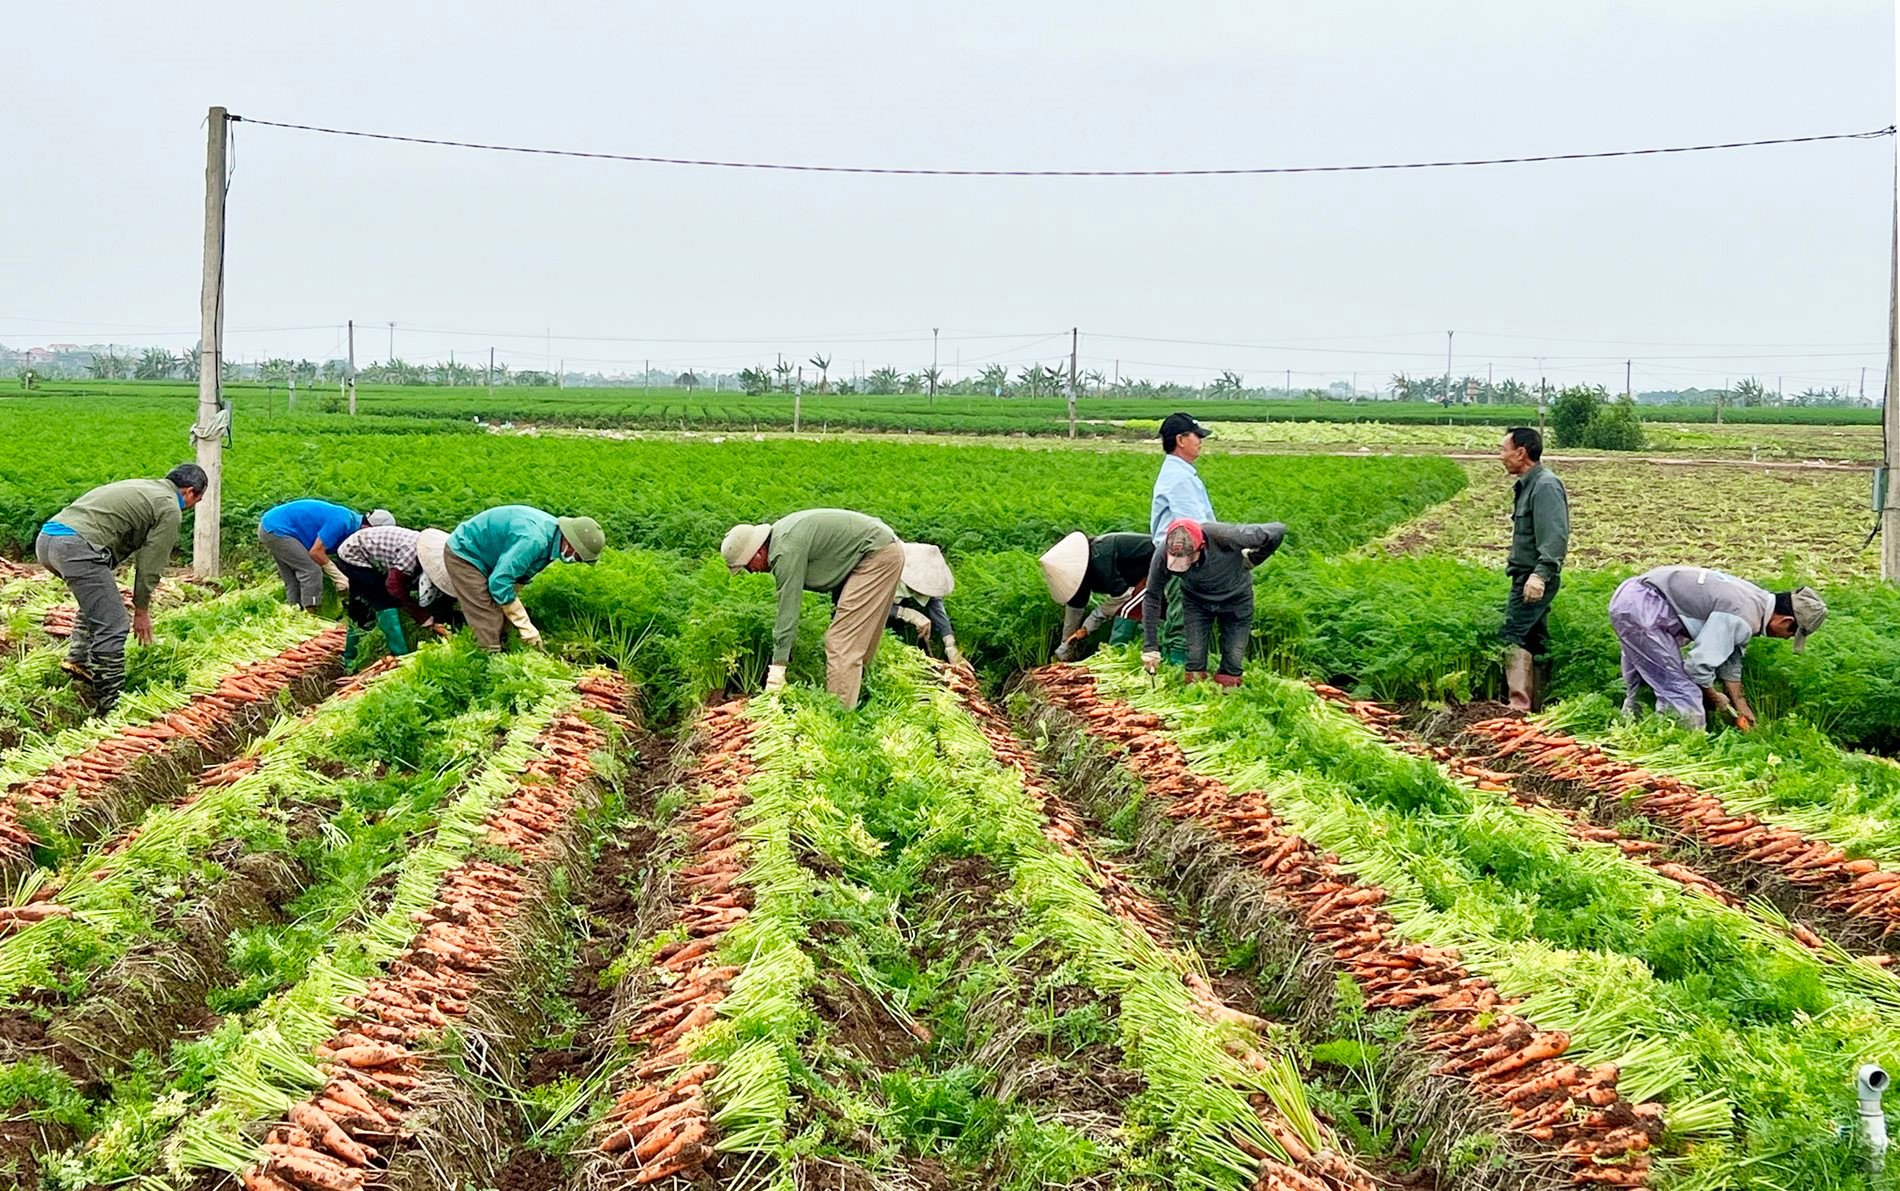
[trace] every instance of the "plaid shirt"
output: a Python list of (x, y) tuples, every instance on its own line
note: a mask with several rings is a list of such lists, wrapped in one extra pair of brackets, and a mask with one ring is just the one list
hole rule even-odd
[(417, 549), (418, 531), (397, 526), (376, 526), (361, 529), (347, 537), (337, 551), (339, 559), (354, 566), (388, 572), (393, 571), (413, 576), (420, 570)]

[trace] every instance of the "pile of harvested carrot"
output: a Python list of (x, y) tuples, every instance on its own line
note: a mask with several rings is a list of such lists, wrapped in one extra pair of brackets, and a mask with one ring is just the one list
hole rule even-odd
[(58, 762), (36, 777), (9, 787), (0, 800), (0, 846), (24, 851), (37, 842), (18, 820), (22, 813), (48, 811), (65, 799), (88, 800), (131, 775), (143, 759), (177, 748), (211, 750), (245, 712), (338, 662), (344, 642), (344, 628), (337, 625), (259, 662), (244, 666), (225, 677), (213, 691), (151, 723), (132, 726), (78, 754)]
[[(336, 1021), (337, 1033), (316, 1048), (316, 1058), (328, 1082), (312, 1097), (296, 1105), (265, 1135), (264, 1160), (242, 1172), (247, 1191), (360, 1191), (386, 1159), (388, 1150), (404, 1137), (427, 1069), (426, 1048), (439, 1032), (464, 1017), (504, 951), (507, 929), (531, 896), (539, 866), (558, 855), (560, 835), (571, 825), (579, 787), (595, 772), (589, 757), (606, 742), (601, 730), (575, 714), (556, 717), (535, 741), (541, 754), (527, 766), (510, 795), (485, 821), (487, 842), (512, 849), (521, 859), (518, 865), (471, 859), (450, 870), (438, 884), (434, 905), (414, 916), (421, 927), (409, 944), (363, 992), (344, 999), (348, 1015)], [(626, 704), (625, 688), (609, 680), (582, 694), (589, 705), (616, 716)]]
[(1583, 1185), (1646, 1186), (1650, 1168), (1649, 1150), (1662, 1132), (1660, 1105), (1631, 1105), (1619, 1095), (1614, 1066), (1591, 1069), (1562, 1061), (1570, 1040), (1560, 1031), (1542, 1031), (1515, 1013), (1489, 980), (1465, 970), (1457, 951), (1401, 942), (1391, 916), (1380, 908), (1385, 891), (1357, 880), (1333, 854), (1323, 854), (1287, 827), (1259, 792), (1238, 793), (1192, 770), (1181, 748), (1162, 732), (1159, 718), (1100, 696), (1090, 673), (1077, 667), (1051, 666), (1031, 675), (1046, 700), (1079, 721), (1089, 734), (1113, 746), (1170, 817), (1194, 821), (1248, 860), (1364, 990), (1368, 1008), (1419, 1011), (1411, 1034), (1424, 1048), (1443, 1054), (1433, 1071), (1466, 1081), (1477, 1098), (1508, 1118), (1508, 1131), (1567, 1169), (1570, 1182)]
[[(1813, 907), (1837, 916), (1847, 924), (1872, 924), (1884, 941), (1900, 930), (1900, 873), (1869, 859), (1851, 859), (1842, 848), (1791, 829), (1770, 824), (1751, 813), (1731, 814), (1719, 799), (1685, 783), (1618, 760), (1597, 747), (1565, 734), (1547, 732), (1525, 719), (1511, 715), (1470, 724), (1466, 732), (1486, 745), (1490, 763), (1504, 763), (1554, 780), (1575, 783), (1593, 794), (1618, 801), (1726, 859), (1761, 868), (1806, 893)], [(1802, 927), (1795, 933), (1812, 947), (1820, 942)], [(1875, 955), (1872, 961), (1891, 965), (1894, 955)]]
[[(1091, 869), (1106, 909), (1166, 950), (1173, 950), (1180, 936), (1172, 915), (1133, 883), (1124, 867), (1097, 855), (1087, 844), (1085, 823), (1074, 807), (1037, 777), (1039, 766), (1005, 719), (984, 697), (975, 677), (963, 668), (937, 664), (940, 679), (964, 704), (998, 761), (1019, 771), (1025, 791), (1039, 803), (1044, 815), (1043, 834), (1063, 853), (1080, 858)], [(1249, 1100), (1262, 1125), (1293, 1160), (1292, 1167), (1236, 1138), (1261, 1164), (1255, 1187), (1268, 1191), (1371, 1191), (1378, 1184), (1372, 1175), (1335, 1150), (1310, 1150), (1262, 1094)], [(1192, 1010), (1207, 1022), (1258, 1030), (1267, 1023), (1227, 1005), (1214, 988), (1190, 970), (1182, 982), (1193, 997)], [(1237, 1049), (1240, 1060), (1264, 1071), (1268, 1061), (1250, 1046)]]
[[(1591, 822), (1569, 807), (1531, 796), (1517, 787), (1514, 774), (1491, 768), (1484, 759), (1472, 757), (1454, 747), (1428, 744), (1398, 726), (1403, 716), (1375, 702), (1355, 699), (1336, 688), (1320, 683), (1308, 684), (1323, 697), (1342, 706), (1394, 748), (1436, 761), (1450, 774), (1470, 780), (1480, 790), (1503, 793), (1519, 806), (1546, 808), (1564, 816), (1570, 835), (1582, 841), (1613, 844), (1620, 851), (1692, 891), (1729, 907), (1742, 907), (1747, 900), (1707, 875), (1669, 858), (1667, 847), (1654, 841), (1629, 837), (1615, 827)], [(1794, 923), (1790, 933), (1808, 947), (1818, 949), (1822, 942), (1808, 929)]]
[(683, 936), (656, 951), (656, 986), (629, 1018), (627, 1041), (639, 1051), (633, 1085), (619, 1095), (603, 1121), (599, 1149), (618, 1158), (633, 1184), (643, 1185), (674, 1176), (695, 1177), (713, 1155), (712, 1119), (704, 1085), (718, 1072), (715, 1063), (692, 1063), (693, 1033), (712, 1023), (740, 968), (721, 964), (716, 953), (725, 934), (748, 915), (753, 902), (750, 888), (737, 882), (744, 870), (747, 845), (738, 838), (737, 812), (748, 804), (745, 783), (755, 769), (748, 752), (754, 730), (739, 701), (706, 709), (696, 728), (700, 759), (682, 781), (705, 795), (685, 812), (684, 853), (670, 900)]

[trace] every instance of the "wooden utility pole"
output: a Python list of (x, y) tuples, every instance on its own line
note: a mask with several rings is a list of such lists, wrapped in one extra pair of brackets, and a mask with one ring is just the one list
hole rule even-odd
[(939, 368), (938, 344), (939, 328), (933, 326), (933, 358), (932, 367), (929, 379), (929, 396), (928, 403), (929, 407), (934, 408), (934, 399), (936, 394)]
[(1443, 399), (1446, 406), (1450, 406), (1451, 396), (1452, 347), (1454, 331), (1448, 329), (1447, 336), (1447, 359), (1444, 382)]
[(1625, 397), (1626, 401), (1632, 399), (1631, 377), (1632, 375), (1633, 361), (1626, 358), (1626, 376)]
[(487, 367), (485, 373), (487, 396), (492, 399), (493, 393), (494, 349), (492, 345), (489, 350)]
[(348, 411), (350, 416), (356, 416), (356, 367), (354, 361), (354, 321), (349, 319), (347, 329), (348, 342), (347, 369)]
[(1068, 437), (1073, 440), (1077, 435), (1076, 391), (1079, 338), (1079, 328), (1072, 328), (1072, 345), (1068, 379), (1067, 403), (1068, 407)]
[(1900, 583), (1900, 478), (1895, 475), (1895, 465), (1900, 462), (1900, 148), (1896, 148), (1896, 157), (1892, 240), (1890, 250), (1890, 296), (1887, 374), (1883, 403), (1883, 468), (1879, 474), (1885, 478), (1885, 492), (1880, 511), (1881, 553), (1882, 578), (1889, 583)]
[(207, 474), (207, 486), (196, 509), (193, 542), (193, 567), (195, 576), (204, 580), (220, 575), (223, 406), (221, 396), (225, 215), (228, 180), (227, 166), (228, 116), (226, 108), (216, 106), (209, 108), (201, 298), (198, 417), (193, 432), (196, 462)]

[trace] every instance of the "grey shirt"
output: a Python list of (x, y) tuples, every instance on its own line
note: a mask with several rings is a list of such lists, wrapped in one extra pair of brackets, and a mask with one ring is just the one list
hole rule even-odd
[(1539, 462), (1513, 484), (1514, 501), (1511, 543), (1506, 570), (1514, 578), (1538, 574), (1548, 582), (1558, 579), (1566, 558), (1570, 526), (1566, 489), (1556, 475)]
[[(1223, 603), (1252, 594), (1252, 570), (1273, 554), (1284, 540), (1286, 529), (1283, 523), (1234, 524), (1207, 522), (1201, 524), (1205, 542), (1201, 556), (1187, 571), (1179, 573), (1184, 593), (1204, 603)], [(1167, 579), (1175, 573), (1167, 569), (1166, 547), (1155, 548), (1143, 601), (1144, 645), (1149, 652), (1158, 648), (1158, 633), (1165, 614)]]

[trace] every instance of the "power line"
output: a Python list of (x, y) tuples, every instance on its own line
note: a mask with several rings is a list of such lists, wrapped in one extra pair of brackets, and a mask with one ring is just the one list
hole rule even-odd
[(1651, 156), (1888, 137), (1896, 132), (1893, 124), (1875, 130), (1646, 148), (1489, 158), (1336, 165), (1150, 169), (1033, 169), (849, 166), (640, 155), (486, 143), (319, 126), (230, 115), (234, 122), (335, 136), (528, 155), (714, 168), (845, 174), (966, 177), (1166, 177), (1268, 175), (1414, 170)]

